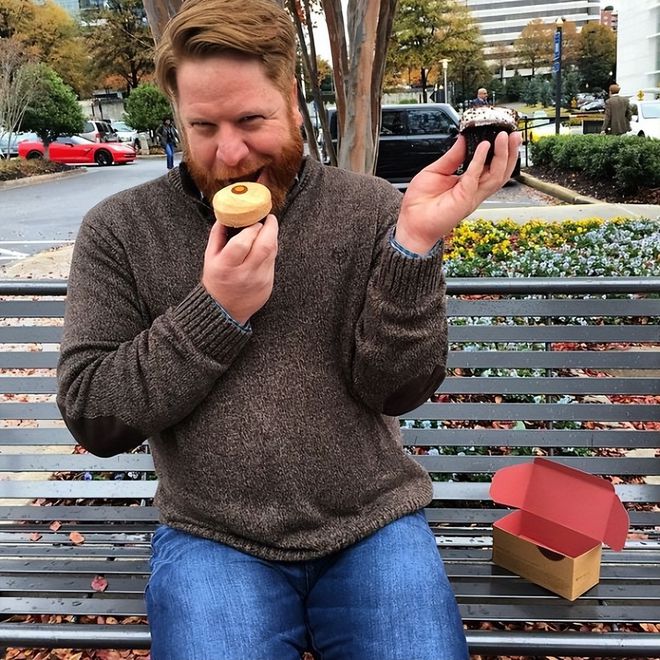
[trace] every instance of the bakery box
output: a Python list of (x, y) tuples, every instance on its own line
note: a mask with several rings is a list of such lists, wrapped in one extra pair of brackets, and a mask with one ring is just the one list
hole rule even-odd
[(539, 456), (532, 461), (503, 468), (495, 472), (489, 493), (494, 501), (518, 509), (493, 523), (493, 562), (569, 600), (574, 600), (599, 582), (602, 542), (617, 552), (624, 547), (629, 525), (628, 514), (609, 481)]

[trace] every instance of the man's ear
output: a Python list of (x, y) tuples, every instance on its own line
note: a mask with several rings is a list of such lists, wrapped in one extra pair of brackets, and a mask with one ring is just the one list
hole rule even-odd
[(303, 118), (300, 109), (298, 99), (298, 81), (294, 78), (292, 82), (291, 91), (291, 101), (292, 113), (294, 120), (298, 126), (303, 126)]

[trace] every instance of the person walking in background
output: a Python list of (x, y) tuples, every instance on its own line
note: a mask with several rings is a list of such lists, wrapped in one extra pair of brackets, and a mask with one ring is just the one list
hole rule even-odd
[(488, 91), (484, 88), (479, 88), (477, 93), (477, 97), (471, 102), (471, 107), (489, 106), (488, 97)]
[(605, 104), (604, 119), (601, 134), (621, 135), (630, 131), (630, 122), (632, 115), (632, 110), (628, 98), (623, 96), (619, 96), (620, 86), (615, 83), (609, 86), (610, 97)]
[(161, 145), (165, 150), (167, 161), (167, 169), (173, 169), (174, 165), (174, 154), (175, 148), (179, 140), (177, 129), (173, 124), (171, 118), (165, 117), (161, 126), (157, 129), (156, 134), (160, 141)]

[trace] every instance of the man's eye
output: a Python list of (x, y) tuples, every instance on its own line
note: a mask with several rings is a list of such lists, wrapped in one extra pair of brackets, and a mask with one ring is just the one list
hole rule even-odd
[(263, 118), (262, 115), (250, 115), (246, 116), (241, 119), (241, 123), (251, 123), (259, 120)]

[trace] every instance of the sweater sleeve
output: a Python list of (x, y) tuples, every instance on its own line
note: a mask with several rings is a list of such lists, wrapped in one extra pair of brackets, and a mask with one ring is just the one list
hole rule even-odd
[[(445, 377), (447, 350), (447, 333), (445, 283), (442, 268), (442, 245), (423, 258), (407, 255), (396, 249), (390, 241), (391, 222), (379, 232), (371, 274), (362, 311), (355, 331), (351, 379), (353, 393), (372, 409), (380, 413), (396, 416), (415, 408), (429, 398)], [(398, 213), (398, 200), (395, 208), (390, 206), (385, 212), (386, 217), (396, 218)]]
[(200, 284), (180, 302), (150, 323), (141, 303), (128, 261), (120, 244), (110, 231), (94, 226), (85, 219), (76, 241), (69, 280), (63, 337), (58, 366), (58, 404), (67, 425), (78, 442), (91, 452), (101, 456), (111, 456), (139, 445), (147, 437), (174, 425), (190, 414), (205, 397), (249, 340), (250, 334), (232, 322)]

